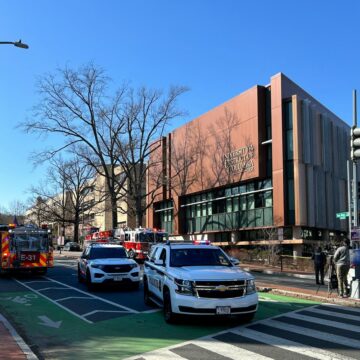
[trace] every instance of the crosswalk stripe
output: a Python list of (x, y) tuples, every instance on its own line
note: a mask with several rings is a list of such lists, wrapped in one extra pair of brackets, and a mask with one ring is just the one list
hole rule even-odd
[(153, 351), (139, 355), (141, 356), (137, 355), (129, 358), (126, 358), (126, 360), (184, 360), (184, 358), (174, 353), (170, 350), (170, 349), (167, 348), (163, 349)]
[(239, 348), (229, 343), (225, 343), (221, 341), (219, 341), (214, 338), (210, 339), (212, 340), (207, 339), (199, 340), (192, 341), (192, 343), (200, 347), (202, 347), (212, 351), (217, 352), (224, 356), (226, 356), (234, 360), (269, 360), (272, 359), (266, 356), (249, 351), (244, 348), (239, 351)]
[(297, 312), (298, 313), (292, 313), (286, 314), (287, 317), (308, 321), (313, 323), (322, 324), (322, 325), (335, 327), (341, 329), (348, 330), (354, 332), (360, 332), (360, 322), (358, 326), (352, 325), (346, 323), (342, 323), (337, 321), (322, 319), (318, 317), (315, 318), (311, 316), (301, 314)]
[(204, 348), (196, 345), (192, 343), (189, 344), (181, 346), (171, 349), (171, 352), (173, 352), (178, 355), (188, 360), (210, 360), (208, 359), (215, 360), (232, 360), (232, 359), (226, 356), (221, 355), (219, 352), (214, 352)]
[[(319, 348), (332, 349), (333, 352), (346, 356), (353, 357), (353, 355), (357, 355), (354, 350), (344, 345), (336, 344), (332, 341), (325, 340), (318, 337), (316, 338), (312, 336), (313, 332), (306, 331), (306, 335), (296, 332), (290, 331), (288, 326), (286, 329), (278, 327), (270, 326), (264, 323), (259, 323), (250, 326), (247, 328), (263, 333), (270, 334), (283, 339), (286, 339), (300, 343), (307, 346), (311, 346), (315, 348)], [(334, 345), (337, 347), (334, 350)], [(354, 357), (359, 359), (360, 357)]]
[[(215, 336), (215, 339), (232, 345), (238, 348), (240, 353), (244, 350), (255, 353), (255, 354), (270, 357), (271, 359), (278, 360), (290, 359), (295, 360), (307, 360), (315, 358), (322, 360), (330, 360), (330, 357), (316, 357), (314, 353), (307, 350), (303, 352), (296, 350), (302, 346), (285, 340), (285, 345), (282, 341), (282, 339), (276, 338), (274, 342), (274, 337), (266, 336), (262, 336), (262, 334), (245, 328), (230, 332)], [(281, 346), (275, 346), (280, 340)]]
[[(256, 344), (261, 343), (269, 345), (280, 349), (285, 351), (280, 352), (279, 360), (290, 359), (296, 359), (290, 352), (309, 358), (313, 358), (321, 360), (353, 360), (353, 358), (351, 357), (340, 355), (329, 351), (322, 348), (316, 348), (309, 346), (305, 346), (302, 343), (275, 336), (270, 334), (261, 333), (247, 328), (240, 328), (233, 332), (245, 337), (247, 339), (244, 341), (249, 341), (255, 342), (256, 346), (254, 347), (254, 351), (258, 353), (262, 349), (270, 356), (275, 359), (272, 355), (274, 355), (268, 351), (268, 346), (260, 346)], [(242, 343), (239, 347), (243, 347)]]
[(336, 305), (317, 305), (316, 308), (325, 310), (330, 311), (336, 312), (344, 314), (354, 315), (355, 316), (360, 317), (360, 309), (354, 308), (348, 308)]
[(288, 316), (282, 316), (274, 319), (275, 321), (279, 321), (286, 324), (289, 324), (312, 330), (316, 330), (321, 331), (335, 335), (341, 336), (347, 338), (354, 339), (358, 341), (360, 338), (359, 332), (355, 332), (347, 329), (342, 329), (338, 327), (329, 325), (329, 324), (325, 325), (318, 322), (308, 321), (301, 319)]
[[(321, 331), (317, 330), (313, 328), (311, 331), (311, 337), (323, 340), (332, 343), (336, 343), (343, 346), (356, 349), (360, 349), (360, 341), (358, 340), (351, 339), (341, 336), (328, 333), (326, 327), (323, 327)], [(280, 329), (288, 331), (307, 336), (309, 335), (309, 329), (292, 324), (286, 324), (281, 322), (276, 319), (272, 320), (268, 320), (263, 323), (273, 328)]]
[(350, 315), (340, 314), (334, 313), (330, 311), (321, 310), (319, 309), (314, 311), (311, 309), (309, 310), (302, 310), (298, 313), (301, 314), (308, 315), (316, 318), (317, 317), (324, 319), (328, 319), (336, 321), (342, 323), (349, 324), (357, 326), (359, 325), (359, 319), (354, 318)]

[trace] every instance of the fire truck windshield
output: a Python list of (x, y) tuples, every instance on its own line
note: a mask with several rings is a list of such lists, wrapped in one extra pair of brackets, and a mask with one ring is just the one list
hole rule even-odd
[(152, 233), (147, 233), (143, 232), (138, 234), (138, 238), (140, 242), (152, 242), (150, 243), (154, 242), (154, 234)]
[(10, 236), (11, 241), (10, 242), (12, 250), (33, 251), (49, 251), (49, 245), (48, 238), (47, 234), (31, 233), (15, 233)]

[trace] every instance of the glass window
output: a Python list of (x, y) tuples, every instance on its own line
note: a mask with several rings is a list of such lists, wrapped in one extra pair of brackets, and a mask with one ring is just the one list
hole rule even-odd
[(255, 219), (256, 226), (263, 226), (264, 222), (264, 218), (263, 209), (257, 209), (256, 208), (255, 213), (256, 221)]
[(246, 191), (249, 192), (253, 191), (255, 190), (255, 186), (253, 182), (249, 183), (246, 185)]
[(246, 191), (246, 185), (241, 185), (239, 188), (240, 193), (245, 193)]
[(265, 207), (272, 207), (272, 191), (267, 191), (264, 193), (265, 203)]
[(196, 217), (200, 217), (201, 215), (201, 204), (197, 204), (196, 207)]
[(255, 203), (255, 208), (261, 208), (265, 206), (264, 195), (264, 193), (256, 193), (255, 195), (254, 193)]
[(233, 211), (235, 212), (239, 211), (239, 197), (234, 197), (233, 200)]
[(250, 194), (248, 195), (247, 196), (247, 208), (250, 209), (254, 209), (255, 207), (254, 194)]
[(232, 200), (233, 199), (229, 198), (227, 199), (226, 200), (226, 212), (228, 213), (232, 212)]
[(241, 211), (246, 211), (247, 207), (247, 201), (246, 196), (240, 196), (240, 207)]
[(212, 204), (213, 203), (209, 202), (207, 204), (207, 211), (208, 215), (212, 215)]
[(264, 211), (264, 226), (271, 225), (273, 225), (272, 210), (272, 208), (265, 208)]
[(232, 194), (235, 195), (239, 193), (239, 187), (237, 186), (235, 187), (233, 187), (232, 190)]
[(205, 203), (201, 204), (202, 211), (202, 215), (203, 217), (207, 215), (207, 205), (208, 204)]

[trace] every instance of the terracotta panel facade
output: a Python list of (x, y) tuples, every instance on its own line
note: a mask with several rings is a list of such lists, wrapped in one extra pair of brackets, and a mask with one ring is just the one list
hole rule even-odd
[(270, 85), (264, 86), (257, 85), (219, 106), (178, 128), (154, 145), (157, 149), (151, 154), (148, 188), (154, 191), (155, 200), (147, 215), (148, 226), (165, 226), (173, 237), (184, 239), (205, 238), (218, 242), (229, 241), (245, 245), (266, 241), (265, 229), (272, 229), (279, 240), (297, 244), (324, 240), (331, 234), (340, 235), (345, 229), (344, 224), (335, 219), (335, 215), (346, 204), (344, 182), (346, 160), (349, 153), (345, 145), (349, 135), (349, 126), (283, 74), (279, 73), (271, 77)]

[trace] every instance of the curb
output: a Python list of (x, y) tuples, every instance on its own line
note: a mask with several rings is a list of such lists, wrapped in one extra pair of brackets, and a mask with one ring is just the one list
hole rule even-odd
[(14, 328), (6, 318), (1, 314), (0, 315), (0, 322), (2, 322), (7, 330), (8, 330), (10, 334), (19, 347), (20, 349), (27, 358), (27, 359), (32, 360), (38, 360), (38, 358), (32, 351), (22, 338), (16, 331)]
[(292, 273), (286, 272), (282, 272), (276, 271), (269, 269), (261, 269), (245, 267), (240, 267), (244, 270), (248, 272), (254, 272), (263, 273), (271, 275), (285, 276), (290, 277), (302, 278), (306, 279), (310, 279), (314, 280), (315, 279), (315, 275), (307, 274)]

